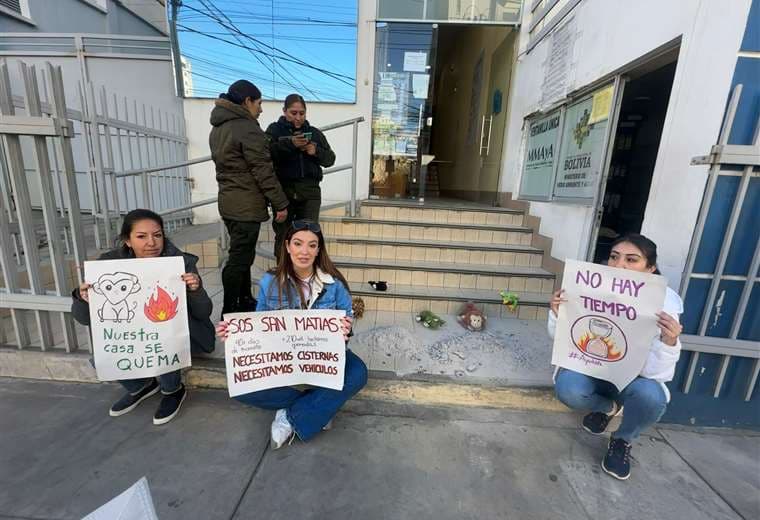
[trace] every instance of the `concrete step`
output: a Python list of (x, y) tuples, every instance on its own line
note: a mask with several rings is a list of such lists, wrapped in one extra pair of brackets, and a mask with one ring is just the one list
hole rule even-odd
[[(436, 262), (398, 260), (394, 259), (357, 259), (349, 257), (330, 256), (333, 262), (350, 283), (365, 283), (371, 280), (375, 281), (382, 280), (392, 284), (415, 285), (428, 285), (438, 287), (472, 289), (486, 289), (537, 292), (549, 292), (553, 290), (555, 275), (539, 267), (497, 266)], [(256, 266), (265, 270), (275, 267), (274, 257), (271, 252), (271, 243), (264, 243), (257, 249)]]
[(530, 245), (532, 241), (532, 229), (520, 226), (496, 224), (468, 224), (438, 223), (419, 221), (405, 221), (382, 219), (324, 216), (320, 222), (324, 233), (328, 237), (336, 237), (347, 236), (365, 238), (383, 238), (409, 240), (439, 240), (443, 242), (459, 242), (504, 245)]
[(442, 204), (438, 206), (434, 203), (426, 202), (424, 207), (413, 201), (367, 200), (361, 202), (361, 217), (365, 218), (432, 223), (471, 224), (510, 225), (520, 226), (524, 224), (524, 212), (517, 210), (492, 207), (466, 203), (454, 208)]
[[(440, 377), (430, 381), (419, 375), (401, 380), (384, 371), (371, 371), (368, 384), (355, 399), (394, 403), (401, 405), (451, 406), (466, 406), (474, 408), (493, 408), (556, 411), (567, 411), (554, 397), (548, 383), (544, 385), (525, 385), (495, 386), (467, 380), (452, 381), (450, 377)], [(37, 350), (23, 350), (0, 348), (0, 377), (100, 384), (89, 361), (90, 354), (84, 352), (68, 353), (57, 351), (41, 352)], [(183, 370), (185, 381), (189, 387), (227, 389), (224, 360), (194, 357), (190, 368)]]
[(488, 318), (501, 319), (516, 318), (530, 320), (546, 320), (550, 293), (519, 293), (520, 303), (517, 313), (513, 313), (503, 304), (497, 290), (449, 288), (411, 285), (389, 284), (387, 291), (376, 291), (366, 284), (359, 286), (352, 285), (351, 290), (354, 297), (360, 296), (364, 300), (366, 309), (382, 311), (411, 312), (418, 313), (424, 310), (429, 310), (438, 314), (457, 314), (465, 303), (472, 301)]
[[(504, 266), (541, 267), (543, 251), (532, 246), (461, 243), (444, 243), (426, 240), (370, 239), (359, 237), (328, 237), (326, 242), (330, 256), (348, 258), (355, 260), (395, 260), (407, 263), (427, 262), (432, 263), (442, 262), (462, 266)], [(257, 250), (264, 252), (274, 252), (270, 237), (263, 237), (258, 244)]]
[[(376, 291), (366, 282), (349, 282), (352, 297), (360, 296), (364, 301), (366, 310), (405, 312), (417, 313), (427, 309), (438, 314), (456, 314), (465, 302), (473, 301), (488, 317), (501, 319), (518, 318), (528, 320), (546, 320), (551, 291), (543, 292), (539, 289), (536, 293), (515, 289), (520, 301), (517, 313), (511, 312), (502, 302), (499, 292), (504, 287), (485, 289), (404, 284), (388, 282), (388, 291)], [(258, 290), (258, 281), (266, 271), (257, 264), (252, 270), (252, 277), (256, 286), (255, 294)]]

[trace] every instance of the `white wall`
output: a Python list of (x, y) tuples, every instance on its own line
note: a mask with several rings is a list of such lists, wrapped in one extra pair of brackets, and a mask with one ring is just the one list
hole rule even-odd
[[(374, 63), (375, 27), (375, 0), (360, 0), (359, 5), (356, 84), (356, 103), (327, 103), (309, 102), (307, 108), (307, 118), (312, 125), (318, 127), (361, 116), (366, 120), (359, 125), (357, 155), (357, 195), (360, 200), (368, 197), (370, 167), (371, 115)], [(186, 99), (184, 105), (189, 144), (188, 155), (190, 159), (209, 155), (208, 137), (210, 131), (209, 116), (214, 103), (214, 99)], [(193, 202), (216, 197), (218, 192), (213, 162), (207, 162), (190, 167), (190, 176), (194, 179)], [(323, 205), (350, 200), (350, 170), (327, 175), (321, 184)], [(351, 127), (326, 132), (326, 136), (336, 155), (336, 165), (350, 163), (352, 156), (352, 138)], [(282, 114), (282, 102), (267, 101), (263, 103), (263, 112), (259, 120), (263, 129)], [(199, 224), (220, 220), (215, 204), (194, 209), (194, 223)]]
[[(663, 2), (659, 0), (583, 0), (572, 14), (578, 33), (569, 78), (568, 92), (585, 86), (678, 37), (682, 37), (677, 67), (642, 231), (658, 244), (660, 268), (673, 287), (677, 288), (686, 259), (702, 195), (708, 169), (689, 165), (692, 157), (705, 154), (717, 139), (739, 46), (748, 15), (750, 0), (723, 2), (688, 0), (677, 2)], [(551, 38), (547, 38), (525, 55), (528, 41), (527, 30), (521, 33), (519, 57), (510, 102), (510, 116), (508, 136), (503, 156), (501, 191), (518, 194), (522, 158), (523, 121), (525, 116), (541, 107), (543, 72)], [(541, 218), (541, 233), (553, 238), (552, 256), (559, 259), (585, 257), (593, 217), (591, 209), (568, 204), (532, 202), (529, 213)]]

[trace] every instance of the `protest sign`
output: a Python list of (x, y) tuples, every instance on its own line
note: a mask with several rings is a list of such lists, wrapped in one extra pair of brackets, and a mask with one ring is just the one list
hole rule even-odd
[(88, 291), (93, 351), (96, 371), (99, 379), (105, 381), (152, 377), (190, 366), (191, 362), (185, 282), (180, 278), (184, 271), (183, 257), (161, 257), (157, 258), (90, 261), (84, 264), (85, 280), (93, 285)]
[(666, 280), (661, 276), (566, 259), (563, 282), (564, 297), (567, 301), (560, 305), (555, 334), (552, 364), (610, 382), (621, 391), (639, 375), (646, 361), (653, 339), (660, 334), (655, 313), (662, 311), (666, 292)]
[(229, 335), (225, 342), (226, 375), (230, 397), (266, 389), (304, 384), (342, 390), (344, 379), (345, 357), (345, 343), (340, 327), (340, 318), (346, 314), (343, 310), (282, 310), (251, 313), (234, 313), (225, 315), (224, 319), (229, 322)]
[(142, 477), (139, 481), (122, 493), (85, 517), (81, 520), (158, 520), (155, 508), (146, 477)]

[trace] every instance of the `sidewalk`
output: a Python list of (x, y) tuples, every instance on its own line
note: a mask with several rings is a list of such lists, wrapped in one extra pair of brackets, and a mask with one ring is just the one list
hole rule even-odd
[(599, 465), (607, 440), (578, 430), (578, 416), (568, 413), (522, 412), (472, 408), (449, 408), (355, 400), (336, 418), (334, 428), (307, 444), (297, 441), (277, 452), (268, 449), (270, 413), (246, 408), (229, 399), (225, 392), (192, 390), (179, 417), (167, 425), (155, 428), (150, 419), (158, 400), (151, 399), (129, 415), (110, 419), (106, 410), (121, 392), (117, 386), (0, 379), (0, 519), (79, 519), (146, 475), (160, 519), (418, 519), (624, 519), (647, 518), (662, 520), (754, 519), (760, 517), (760, 434), (727, 430), (700, 430), (661, 426), (642, 437), (634, 447), (633, 475), (628, 482), (618, 482), (600, 471)]

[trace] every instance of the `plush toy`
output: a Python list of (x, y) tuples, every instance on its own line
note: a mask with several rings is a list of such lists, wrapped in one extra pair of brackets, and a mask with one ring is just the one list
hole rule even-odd
[(421, 323), (424, 327), (432, 329), (437, 329), (444, 325), (445, 321), (435, 314), (429, 310), (425, 310), (420, 312), (416, 317), (416, 321)]
[(365, 303), (361, 297), (352, 297), (352, 307), (354, 318), (358, 319), (362, 318), (365, 310)]
[(507, 307), (510, 312), (515, 313), (519, 305), (519, 298), (517, 294), (503, 290), (499, 293), (502, 299), (502, 303)]
[(481, 331), (485, 328), (486, 322), (486, 316), (475, 306), (473, 302), (467, 302), (460, 310), (457, 315), (459, 324), (469, 331)]

